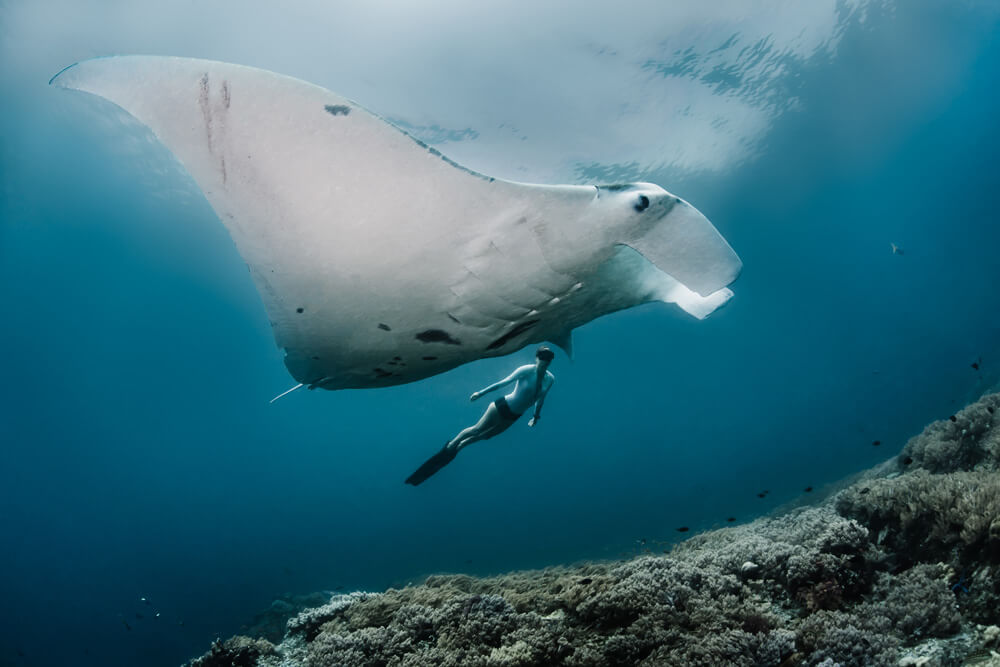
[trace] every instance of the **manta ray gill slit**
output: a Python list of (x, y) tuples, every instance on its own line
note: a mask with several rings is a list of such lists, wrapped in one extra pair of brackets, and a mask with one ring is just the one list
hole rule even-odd
[(523, 322), (517, 325), (507, 333), (498, 338), (488, 345), (486, 349), (491, 350), (498, 349), (515, 337), (525, 332), (539, 322), (541, 320), (536, 319)]
[(438, 329), (429, 329), (415, 334), (415, 338), (425, 343), (442, 343), (452, 345), (461, 345), (461, 341), (452, 337), (448, 332)]

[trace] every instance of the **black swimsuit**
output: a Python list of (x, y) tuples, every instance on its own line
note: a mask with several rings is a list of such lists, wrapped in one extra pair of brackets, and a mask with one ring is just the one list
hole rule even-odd
[(493, 402), (501, 418), (509, 425), (517, 421), (523, 413), (514, 413), (510, 408), (505, 397), (500, 397)]

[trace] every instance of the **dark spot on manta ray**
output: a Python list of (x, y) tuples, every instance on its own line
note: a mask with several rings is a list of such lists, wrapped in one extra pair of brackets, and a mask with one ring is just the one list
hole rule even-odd
[(301, 314), (302, 313), (304, 312), (304, 308), (302, 307), (298, 307), (296, 310), (296, 312)]
[(391, 331), (391, 328), (387, 325), (383, 323), (378, 323), (378, 328), (385, 331)]
[(421, 358), (423, 359), (422, 360), (432, 361), (430, 360), (437, 360), (437, 357), (433, 356), (425, 356)]
[(349, 114), (351, 110), (349, 106), (343, 105), (325, 105), (324, 109), (329, 113), (334, 116), (343, 115), (345, 116)]
[(650, 203), (650, 201), (648, 197), (644, 195), (640, 195), (634, 207), (637, 212), (641, 212), (647, 209)]
[(529, 320), (517, 325), (511, 330), (488, 345), (486, 349), (491, 350), (499, 348), (515, 337), (521, 334), (539, 322), (539, 319)]
[(400, 361), (403, 359), (399, 356), (394, 356), (393, 359), (395, 361)]
[(632, 184), (614, 184), (610, 185), (606, 185), (596, 186), (600, 189), (603, 189), (612, 192), (629, 190), (635, 188), (636, 186)]
[(383, 378), (388, 377), (393, 374), (381, 368), (376, 368), (372, 370), (378, 378)]
[(461, 345), (460, 341), (452, 337), (445, 331), (438, 329), (429, 329), (416, 334), (415, 338), (425, 343), (431, 343), (435, 342), (453, 345)]
[(451, 319), (454, 323), (458, 324), (461, 324), (460, 320), (454, 316), (450, 313), (446, 313), (450, 320)]

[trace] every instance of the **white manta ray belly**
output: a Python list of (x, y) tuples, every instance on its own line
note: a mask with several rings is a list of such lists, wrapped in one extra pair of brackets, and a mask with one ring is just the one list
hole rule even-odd
[(533, 185), (498, 180), (466, 169), (349, 100), (305, 82), (254, 68), (197, 59), (124, 55), (84, 61), (57, 73), (51, 83), (105, 97), (143, 122), (186, 167), (229, 232), (251, 271), (292, 377), (305, 385), (330, 389), (388, 386), (418, 380), (479, 358), (506, 354), (547, 339), (568, 349), (572, 329), (602, 315), (653, 300), (671, 302), (702, 319), (733, 295), (726, 287), (740, 274), (741, 261), (709, 221), (693, 207), (656, 185), (601, 186)]

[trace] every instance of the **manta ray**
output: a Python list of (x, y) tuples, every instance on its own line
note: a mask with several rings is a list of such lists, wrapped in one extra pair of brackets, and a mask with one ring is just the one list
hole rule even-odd
[(671, 302), (700, 320), (727, 302), (742, 265), (737, 255), (706, 217), (685, 200), (652, 183), (600, 185), (545, 185), (510, 182), (468, 169), (351, 100), (304, 81), (260, 69), (214, 61), (161, 56), (117, 56), (82, 61), (60, 71), (49, 83), (106, 98), (145, 124), (186, 168), (231, 236), (258, 289), (287, 368), (296, 381), (313, 389), (377, 388), (416, 381), (481, 358), (507, 355), (535, 342), (551, 341), (572, 356), (571, 331), (597, 317), (652, 301)]

